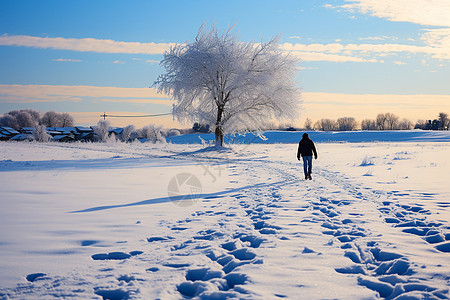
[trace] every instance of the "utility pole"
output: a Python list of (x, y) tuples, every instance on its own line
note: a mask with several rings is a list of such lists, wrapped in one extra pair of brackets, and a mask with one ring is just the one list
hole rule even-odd
[(106, 115), (107, 117), (106, 113), (105, 111), (103, 115), (99, 115), (104, 118), (105, 121), (106, 119)]

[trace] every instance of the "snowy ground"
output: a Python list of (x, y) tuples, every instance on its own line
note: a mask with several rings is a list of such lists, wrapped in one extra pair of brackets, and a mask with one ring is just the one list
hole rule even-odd
[(301, 163), (296, 161), (296, 144), (270, 144), (234, 145), (231, 150), (204, 151), (200, 145), (8, 143), (2, 142), (0, 146), (0, 299), (50, 299), (54, 298), (145, 299), (215, 298), (268, 299), (286, 298), (297, 299), (448, 299), (450, 280), (450, 180), (448, 175), (450, 146), (449, 142), (318, 143), (319, 159), (314, 161), (313, 181), (303, 180)]

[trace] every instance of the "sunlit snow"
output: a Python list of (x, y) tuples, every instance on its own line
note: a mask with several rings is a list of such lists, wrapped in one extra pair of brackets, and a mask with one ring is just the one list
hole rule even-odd
[(247, 144), (243, 140), (212, 151), (199, 144), (198, 136), (180, 136), (179, 140), (190, 139), (198, 144), (184, 144), (114, 143), (0, 143), (0, 298), (11, 299), (93, 298), (104, 299), (176, 299), (193, 297), (222, 299), (233, 297), (243, 299), (359, 299), (407, 297), (411, 299), (449, 299), (450, 216), (449, 133), (429, 133), (428, 137), (406, 134), (401, 138), (378, 142), (361, 141), (358, 131), (330, 142), (312, 133), (320, 157), (313, 161), (312, 181), (304, 181), (302, 165), (296, 158), (297, 144), (302, 133), (292, 133), (270, 133), (264, 144)]

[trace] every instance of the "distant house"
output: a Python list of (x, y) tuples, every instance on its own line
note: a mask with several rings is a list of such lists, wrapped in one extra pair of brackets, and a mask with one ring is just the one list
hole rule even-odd
[(51, 136), (53, 141), (64, 142), (72, 142), (76, 140), (77, 140), (76, 137), (78, 133), (76, 127), (47, 127), (46, 129), (48, 134)]
[(0, 140), (9, 140), (20, 133), (16, 130), (10, 127), (0, 126)]
[(78, 133), (84, 133), (93, 132), (93, 129), (90, 127), (86, 127), (79, 126), (75, 127), (75, 128)]
[(20, 133), (14, 136), (15, 137), (10, 138), (10, 141), (33, 141), (34, 139), (33, 135), (29, 134)]
[[(64, 142), (82, 141), (83, 142), (94, 141), (94, 130), (90, 127), (86, 127), (79, 126), (75, 127), (47, 127), (46, 132), (51, 136), (53, 141)], [(32, 127), (23, 127), (18, 131), (10, 127), (0, 126), (0, 141), (5, 141), (9, 140), (16, 141), (27, 141), (34, 140), (34, 133), (36, 132), (36, 128)], [(124, 130), (121, 128), (111, 129), (110, 134), (119, 134)]]
[(113, 133), (116, 136), (121, 134), (123, 132), (123, 128), (116, 128), (108, 130), (109, 134), (110, 137)]
[(76, 140), (84, 142), (90, 141), (94, 141), (94, 133), (93, 129), (89, 127), (85, 127), (77, 126), (76, 128), (75, 126), (76, 132), (75, 136)]
[(72, 142), (76, 140), (73, 134), (59, 134), (61, 135), (56, 135), (52, 137), (54, 141), (63, 142)]
[(24, 134), (28, 134), (33, 135), (35, 133), (36, 129), (35, 127), (23, 127), (19, 130), (20, 132), (20, 133)]
[(76, 127), (47, 127), (47, 131), (60, 132), (62, 134), (75, 134), (77, 132)]

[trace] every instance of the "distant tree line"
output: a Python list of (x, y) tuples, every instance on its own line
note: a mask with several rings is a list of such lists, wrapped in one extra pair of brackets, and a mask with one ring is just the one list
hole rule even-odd
[(68, 113), (59, 113), (54, 111), (50, 111), (46, 112), (41, 116), (41, 112), (31, 109), (24, 109), (22, 110), (17, 110), (11, 111), (7, 113), (0, 117), (0, 126), (5, 126), (10, 127), (16, 130), (26, 127), (32, 127), (36, 128), (41, 125), (48, 127), (70, 127), (74, 126), (74, 118)]
[(420, 120), (416, 123), (415, 127), (416, 129), (431, 130), (449, 130), (450, 126), (450, 119), (447, 113), (442, 113), (442, 111), (439, 115), (437, 119), (423, 121), (425, 120)]
[[(363, 130), (410, 130), (414, 128), (416, 129), (431, 130), (449, 130), (450, 124), (450, 119), (447, 113), (439, 113), (438, 119), (424, 121), (420, 120), (414, 125), (410, 120), (404, 118), (402, 119), (398, 116), (392, 113), (379, 113), (375, 119), (363, 119), (360, 124), (352, 117), (343, 117), (336, 120), (330, 119), (321, 119), (313, 123), (311, 119), (306, 119), (304, 125), (304, 130), (331, 131), (351, 131), (359, 129)], [(289, 127), (285, 130), (290, 130)]]

